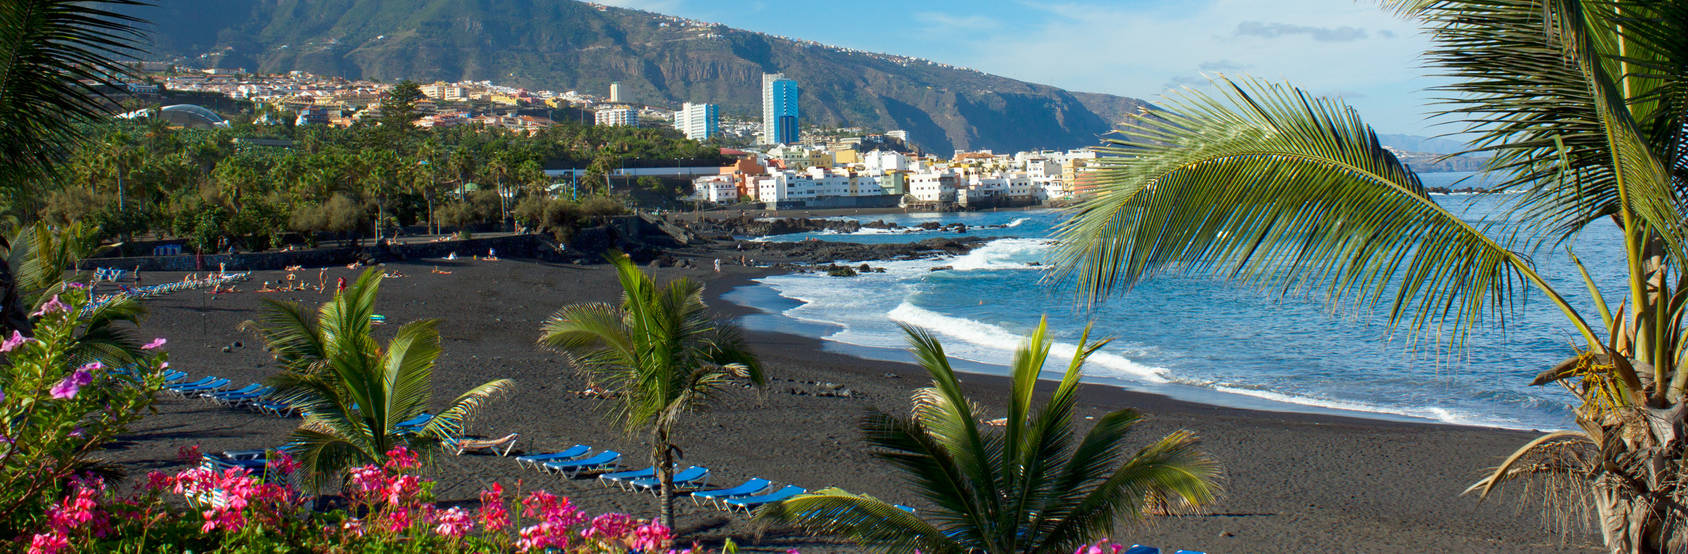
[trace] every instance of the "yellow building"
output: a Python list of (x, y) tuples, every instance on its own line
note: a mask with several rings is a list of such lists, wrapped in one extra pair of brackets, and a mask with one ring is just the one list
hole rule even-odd
[(862, 162), (860, 154), (853, 149), (833, 150), (832, 155), (834, 165), (844, 165), (860, 163)]

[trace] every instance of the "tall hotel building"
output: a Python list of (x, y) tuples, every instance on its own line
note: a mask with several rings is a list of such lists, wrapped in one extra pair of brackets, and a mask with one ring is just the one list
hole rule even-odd
[(688, 102), (683, 104), (682, 109), (675, 112), (675, 128), (684, 133), (688, 139), (704, 141), (719, 135), (719, 120), (717, 104), (696, 104)]
[(763, 74), (762, 88), (764, 105), (763, 140), (764, 144), (793, 144), (799, 141), (799, 105), (800, 89), (796, 81), (787, 78), (781, 73)]

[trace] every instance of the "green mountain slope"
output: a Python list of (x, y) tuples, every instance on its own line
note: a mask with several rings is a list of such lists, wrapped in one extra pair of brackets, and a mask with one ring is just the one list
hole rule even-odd
[(605, 94), (611, 81), (620, 81), (625, 100), (674, 106), (684, 101), (719, 103), (728, 114), (760, 115), (760, 74), (780, 70), (801, 83), (804, 121), (815, 124), (908, 130), (913, 142), (941, 154), (955, 148), (1007, 150), (1090, 146), (1122, 116), (1144, 105), (1140, 100), (1110, 95), (1077, 93), (910, 58), (846, 50), (634, 10), (595, 6), (570, 0), (171, 0), (134, 12), (154, 22), (152, 58), (182, 60), (195, 65), (273, 72), (296, 70), (355, 78), (435, 80), (487, 80), (534, 89), (579, 90)]

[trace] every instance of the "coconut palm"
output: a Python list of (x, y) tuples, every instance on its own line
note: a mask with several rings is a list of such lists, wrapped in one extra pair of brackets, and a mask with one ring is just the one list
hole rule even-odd
[[(111, 104), (101, 91), (103, 87), (119, 86), (130, 70), (118, 61), (136, 51), (141, 35), (140, 20), (110, 10), (142, 3), (130, 0), (85, 1), (69, 0), (18, 0), (0, 3), (0, 196), (0, 208), (13, 212), (27, 209), (30, 191), (41, 189), (33, 182), (53, 175), (68, 150), (87, 138), (77, 125), (108, 115)], [(0, 335), (14, 330), (29, 331), (12, 268), (0, 260)]]
[[(1550, 506), (1592, 507), (1608, 547), (1613, 552), (1679, 552), (1688, 549), (1688, 477), (1684, 462), (1685, 384), (1683, 314), (1688, 304), (1688, 221), (1688, 127), (1688, 3), (1653, 0), (1393, 0), (1385, 4), (1424, 23), (1436, 44), (1426, 58), (1448, 78), (1445, 116), (1465, 124), (1473, 151), (1493, 155), (1487, 170), (1514, 199), (1509, 226), (1481, 229), (1461, 220), (1429, 197), (1413, 172), (1380, 145), (1371, 128), (1348, 105), (1282, 85), (1219, 79), (1217, 96), (1192, 91), (1170, 98), (1164, 109), (1132, 118), (1109, 143), (1088, 181), (1092, 192), (1060, 231), (1059, 269), (1092, 301), (1173, 267), (1206, 273), (1280, 292), (1313, 292), (1332, 304), (1382, 310), (1392, 326), (1436, 334), (1457, 349), (1471, 326), (1498, 319), (1523, 289), (1533, 289), (1561, 312), (1578, 342), (1576, 355), (1539, 375), (1534, 384), (1559, 383), (1578, 398), (1576, 430), (1552, 433), (1527, 444), (1472, 489), (1485, 495), (1507, 481), (1525, 479), (1545, 485)], [(1614, 310), (1583, 268), (1593, 317), (1577, 309), (1541, 276), (1525, 252), (1564, 242), (1599, 221), (1613, 221), (1625, 248), (1626, 289)]]
[(278, 396), (306, 415), (290, 441), (302, 467), (318, 478), (330, 477), (345, 468), (362, 463), (385, 461), (385, 454), (396, 445), (424, 451), (461, 434), (470, 419), (485, 403), (515, 387), (509, 379), (492, 380), (459, 395), (418, 430), (399, 429), (396, 425), (426, 412), (433, 398), (433, 367), (441, 351), (436, 320), (415, 321), (400, 327), (384, 348), (373, 339), (371, 321), (382, 272), (370, 268), (345, 290), (320, 307), (314, 318), (296, 302), (267, 301), (267, 310), (259, 319), (242, 325), (256, 332), (283, 366), (283, 372), (269, 380)]
[(619, 400), (609, 405), (613, 416), (631, 433), (650, 430), (653, 464), (658, 468), (662, 524), (673, 529), (673, 475), (679, 449), (675, 446), (674, 431), (683, 415), (704, 406), (737, 378), (743, 378), (760, 387), (766, 384), (760, 364), (748, 349), (737, 326), (712, 317), (702, 299), (703, 285), (685, 277), (659, 287), (624, 254), (612, 253), (610, 257), (624, 291), (620, 307), (603, 303), (575, 304), (563, 308), (542, 323), (540, 345), (565, 353), (572, 365)]
[(917, 359), (933, 378), (932, 386), (916, 391), (910, 415), (897, 416), (875, 411), (862, 420), (862, 430), (876, 457), (902, 472), (931, 507), (916, 514), (875, 498), (830, 488), (772, 505), (757, 515), (764, 520), (794, 524), (818, 533), (846, 536), (875, 552), (963, 553), (1066, 552), (1105, 537), (1120, 521), (1139, 521), (1148, 509), (1177, 510), (1194, 508), (1213, 502), (1218, 491), (1219, 465), (1197, 449), (1197, 437), (1188, 431), (1176, 431), (1130, 454), (1125, 435), (1142, 417), (1128, 408), (1097, 417), (1096, 425), (1075, 442), (1073, 415), (1082, 368), (1087, 356), (1108, 342), (1089, 343), (1087, 330), (1054, 393), (1040, 410), (1031, 401), (1051, 347), (1044, 321), (1029, 335), (1013, 357), (1007, 412), (1000, 429), (980, 426), (981, 408), (967, 399), (939, 341), (923, 329), (904, 326)]

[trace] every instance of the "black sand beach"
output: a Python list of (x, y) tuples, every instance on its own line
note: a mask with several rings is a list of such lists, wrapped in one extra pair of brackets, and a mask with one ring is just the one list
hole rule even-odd
[[(1096, 386), (1085, 391), (1079, 413), (1088, 417), (1129, 406), (1151, 416), (1136, 432), (1134, 443), (1143, 444), (1175, 428), (1193, 429), (1227, 469), (1226, 496), (1208, 515), (1154, 518), (1144, 527), (1120, 528), (1114, 536), (1121, 542), (1212, 552), (1502, 552), (1590, 551), (1598, 538), (1584, 533), (1566, 543), (1546, 533), (1537, 513), (1508, 501), (1479, 502), (1458, 493), (1533, 434), (1499, 430), (1228, 409)], [(521, 433), (518, 451), (552, 451), (577, 443), (621, 451), (629, 467), (647, 466), (648, 447), (605, 421), (598, 400), (576, 397), (584, 382), (558, 356), (535, 347), (540, 321), (569, 302), (614, 301), (620, 291), (608, 266), (555, 265), (513, 260), (487, 262), (461, 261), (387, 264), (406, 276), (384, 282), (377, 311), (392, 321), (382, 334), (414, 319), (440, 318), (445, 351), (435, 372), (436, 406), (473, 385), (501, 376), (517, 380), (517, 393), (489, 406), (469, 429), (477, 436)], [(773, 377), (767, 390), (735, 390), (708, 411), (688, 418), (678, 438), (687, 463), (710, 467), (715, 485), (730, 486), (752, 476), (813, 488), (836, 486), (919, 507), (898, 476), (871, 460), (855, 426), (865, 410), (906, 411), (911, 390), (927, 383), (922, 371), (910, 365), (866, 360), (825, 352), (815, 338), (755, 331), (748, 336)], [(274, 373), (271, 357), (238, 324), (254, 317), (263, 299), (298, 300), (312, 307), (327, 298), (322, 294), (261, 294), (252, 292), (263, 280), (278, 281), (285, 272), (261, 272), (234, 294), (183, 293), (151, 300), (142, 335), (168, 337), (173, 367), (193, 374), (225, 376), (242, 385)], [(278, 446), (298, 420), (270, 418), (205, 402), (168, 398), (108, 455), (137, 471), (178, 468), (177, 448), (195, 445), (207, 451)], [(442, 456), (430, 473), (442, 501), (472, 501), (482, 485), (498, 482), (566, 494), (590, 512), (623, 511), (649, 518), (657, 512), (652, 497), (517, 469), (513, 460), (490, 456)], [(747, 517), (699, 509), (682, 498), (679, 528), (689, 538), (715, 544), (725, 537), (774, 551), (849, 552), (850, 546), (769, 529), (759, 540)], [(707, 281), (710, 305), (725, 313), (746, 313), (719, 297), (764, 270), (731, 266), (718, 275), (703, 256), (693, 269), (653, 269), (659, 281), (686, 274)], [(995, 411), (1007, 382), (1001, 377), (966, 376), (971, 396)], [(856, 393), (848, 398), (816, 396), (822, 383), (836, 383)], [(326, 274), (331, 290), (335, 277), (353, 278), (357, 271), (331, 267)], [(297, 273), (314, 284), (317, 269)], [(156, 274), (148, 282), (181, 276)]]

